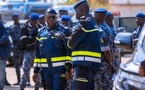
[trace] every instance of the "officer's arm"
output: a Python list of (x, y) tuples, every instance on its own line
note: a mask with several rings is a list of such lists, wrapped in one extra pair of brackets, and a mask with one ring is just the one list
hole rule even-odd
[(112, 55), (110, 51), (110, 47), (109, 42), (107, 38), (105, 40), (105, 36), (103, 39), (103, 34), (100, 41), (101, 41), (101, 50), (104, 54), (105, 58), (110, 66), (112, 67)]
[(39, 44), (39, 40), (37, 38), (36, 45), (36, 57), (34, 59), (34, 73), (38, 73), (40, 70), (39, 64), (40, 62), (40, 57)]
[(25, 26), (22, 26), (21, 31), (21, 38), (23, 36), (27, 36), (28, 32)]
[(1, 45), (5, 44), (8, 40), (8, 35), (9, 37), (8, 31), (7, 33), (6, 29), (2, 23), (0, 27), (2, 33), (2, 37), (0, 39), (0, 45)]
[(106, 50), (108, 51), (103, 51), (106, 59), (107, 59), (108, 64), (112, 67), (113, 64), (112, 59), (112, 55), (110, 51), (111, 50)]
[(79, 22), (82, 24), (77, 24), (76, 27), (77, 28), (72, 34), (68, 43), (68, 47), (69, 45), (72, 49), (76, 47), (84, 38), (86, 36), (86, 32), (83, 32), (85, 31), (81, 28), (88, 29), (89, 31), (90, 27), (87, 26), (92, 23), (86, 22)]

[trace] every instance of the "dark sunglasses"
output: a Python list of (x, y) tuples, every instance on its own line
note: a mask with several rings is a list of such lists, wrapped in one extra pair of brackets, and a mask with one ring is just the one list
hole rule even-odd
[(48, 19), (56, 19), (56, 16), (50, 16), (48, 17), (46, 18)]

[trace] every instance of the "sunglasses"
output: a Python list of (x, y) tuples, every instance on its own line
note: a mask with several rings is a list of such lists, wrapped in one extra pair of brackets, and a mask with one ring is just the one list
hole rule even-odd
[(52, 20), (50, 19), (56, 19), (56, 16), (50, 16), (46, 18), (48, 19)]

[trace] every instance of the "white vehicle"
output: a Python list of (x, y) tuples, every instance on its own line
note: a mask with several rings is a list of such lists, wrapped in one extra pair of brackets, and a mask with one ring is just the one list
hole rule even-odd
[[(117, 90), (145, 90), (145, 77), (143, 77), (139, 76), (139, 70), (140, 64), (144, 59), (145, 61), (145, 24), (143, 28), (140, 36), (139, 39), (136, 49), (135, 49), (131, 59), (125, 64), (120, 64), (120, 68), (114, 82), (114, 85)], [(125, 32), (120, 32), (122, 33), (118, 33), (116, 37), (114, 42), (119, 48), (129, 50), (131, 51), (132, 50), (136, 47), (134, 47), (133, 38), (133, 34), (128, 32), (129, 33)]]

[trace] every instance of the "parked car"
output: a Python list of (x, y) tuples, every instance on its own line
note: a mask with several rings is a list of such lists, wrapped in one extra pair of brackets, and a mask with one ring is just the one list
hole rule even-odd
[(145, 61), (145, 24), (142, 30), (141, 34), (139, 38), (139, 40), (137, 44), (136, 49), (134, 44), (133, 41), (133, 34), (129, 32), (124, 32), (118, 33), (116, 37), (114, 43), (115, 41), (115, 45), (124, 50), (133, 51), (134, 51), (134, 52), (131, 59), (125, 64), (120, 64), (120, 68), (114, 82), (114, 85), (117, 90), (145, 90), (145, 77), (143, 77), (139, 76), (139, 70), (140, 64), (144, 59)]

